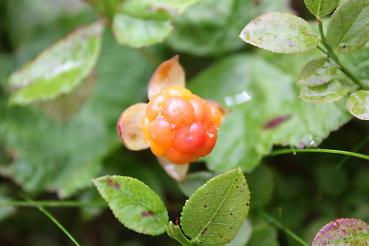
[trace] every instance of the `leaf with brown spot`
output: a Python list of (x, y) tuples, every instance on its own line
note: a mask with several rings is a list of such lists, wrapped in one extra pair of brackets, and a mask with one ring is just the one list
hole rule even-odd
[(169, 221), (168, 214), (163, 202), (158, 195), (142, 182), (136, 179), (130, 177), (114, 176), (105, 176), (93, 180), (94, 183), (102, 197), (105, 199), (116, 218), (124, 225), (128, 228), (137, 232), (149, 235), (158, 235), (165, 232)]

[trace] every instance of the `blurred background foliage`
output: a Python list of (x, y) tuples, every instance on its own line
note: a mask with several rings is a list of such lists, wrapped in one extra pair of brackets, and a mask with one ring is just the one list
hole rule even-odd
[[(241, 42), (238, 35), (244, 25), (257, 16), (270, 10), (293, 11), (306, 18), (310, 18), (301, 0), (204, 0), (192, 6), (173, 20), (173, 30), (163, 43), (148, 47), (135, 49), (117, 43), (110, 28), (105, 28), (100, 56), (91, 74), (73, 91), (49, 101), (22, 106), (9, 107), (8, 100), (11, 92), (8, 85), (9, 75), (42, 51), (81, 25), (89, 24), (98, 19), (98, 13), (83, 0), (0, 0), (0, 201), (19, 200), (25, 195), (36, 200), (71, 199), (87, 202), (101, 202), (97, 192), (92, 186), (91, 178), (107, 174), (125, 175), (135, 177), (145, 182), (165, 200), (171, 219), (175, 221), (188, 194), (213, 175), (240, 166), (245, 170), (251, 193), (251, 209), (249, 218), (241, 229), (248, 237), (240, 238), (231, 245), (235, 245), (273, 245), (296, 245), (285, 233), (271, 225), (259, 215), (259, 211), (266, 211), (274, 215), (282, 224), (301, 236), (309, 242), (321, 226), (338, 217), (355, 217), (369, 222), (369, 166), (362, 160), (322, 154), (300, 154), (276, 157), (267, 157), (274, 144), (293, 148), (315, 146), (349, 150), (356, 149), (363, 153), (369, 153), (367, 123), (352, 119), (339, 103), (315, 106), (298, 100), (295, 82), (299, 71), (307, 60), (317, 54), (286, 56), (260, 52)], [(215, 99), (224, 104), (224, 98), (246, 90), (251, 96), (251, 101), (230, 107), (232, 112), (223, 124), (215, 151), (201, 163), (192, 165), (191, 174), (185, 183), (179, 185), (167, 176), (149, 151), (133, 152), (125, 150), (117, 136), (115, 127), (118, 116), (129, 105), (146, 100), (147, 81), (159, 63), (178, 53), (187, 75), (188, 85), (194, 92), (206, 98)], [(165, 236), (154, 238), (134, 233), (122, 227), (109, 210), (93, 207), (76, 208), (51, 208), (50, 210), (83, 245), (177, 245)], [(45, 217), (34, 208), (0, 207), (0, 245), (70, 245), (68, 239)], [(357, 57), (346, 57), (363, 66), (368, 63), (369, 50), (365, 49)]]

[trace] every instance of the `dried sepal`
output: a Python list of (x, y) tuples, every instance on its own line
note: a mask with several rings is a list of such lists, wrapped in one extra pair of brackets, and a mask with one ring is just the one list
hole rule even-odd
[(158, 93), (164, 88), (171, 86), (178, 86), (185, 87), (185, 73), (182, 67), (179, 62), (179, 56), (177, 55), (172, 58), (161, 63), (154, 73), (149, 83), (148, 88), (148, 96), (150, 100)]
[(157, 157), (158, 160), (160, 164), (168, 175), (177, 181), (180, 182), (184, 181), (187, 176), (189, 168), (189, 164), (182, 164), (180, 165), (171, 163), (171, 162), (166, 159), (162, 157)]
[(118, 133), (121, 138), (123, 143), (128, 149), (132, 150), (136, 150), (136, 151), (145, 149), (149, 147), (148, 143), (146, 143), (143, 132), (141, 126), (142, 119), (144, 118), (146, 112), (147, 104), (145, 103), (139, 103), (131, 106), (124, 111), (121, 115), (118, 121), (117, 126)]

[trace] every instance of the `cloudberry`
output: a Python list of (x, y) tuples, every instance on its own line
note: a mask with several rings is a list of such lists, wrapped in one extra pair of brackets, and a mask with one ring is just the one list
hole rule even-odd
[(163, 157), (175, 164), (183, 164), (191, 162), (210, 153), (214, 147), (217, 137), (217, 130), (220, 125), (222, 114), (217, 106), (202, 99), (183, 87), (177, 86), (170, 86), (163, 89), (152, 98), (148, 104), (142, 123), (142, 128), (145, 139), (149, 145), (153, 153), (158, 156)]

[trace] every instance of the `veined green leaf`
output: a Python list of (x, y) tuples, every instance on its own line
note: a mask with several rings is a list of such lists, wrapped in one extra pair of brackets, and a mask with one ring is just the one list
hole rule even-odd
[(334, 11), (337, 7), (339, 3), (339, 0), (304, 0), (305, 4), (309, 11), (319, 19), (328, 15)]
[(267, 13), (251, 21), (243, 30), (240, 35), (240, 38), (246, 42), (255, 46), (277, 53), (285, 53), (289, 54), (306, 52), (315, 49), (318, 44), (318, 37), (312, 30), (309, 25), (304, 19), (288, 13), (273, 12), (271, 13)]
[(209, 172), (203, 171), (202, 172), (190, 173), (192, 174), (188, 175), (186, 179), (181, 183), (179, 183), (179, 186), (181, 190), (186, 196), (190, 197), (196, 190), (214, 176), (213, 175), (213, 174)]
[(322, 85), (313, 87), (302, 87), (300, 93), (299, 97), (306, 102), (319, 104), (322, 103), (331, 103), (339, 100), (352, 91), (356, 88), (354, 84), (349, 84), (339, 79), (331, 81), (327, 84)]
[(368, 22), (369, 16), (369, 0), (345, 0), (338, 8), (334, 13), (328, 26), (327, 33), (327, 38), (328, 42), (332, 47), (340, 52), (349, 52), (363, 47), (369, 40), (369, 26)]
[(239, 230), (236, 236), (231, 242), (226, 244), (225, 246), (245, 246), (249, 240), (251, 236), (252, 228), (252, 226), (248, 219), (246, 219)]
[[(208, 167), (217, 172), (222, 172), (237, 167), (241, 167), (245, 170), (249, 171), (259, 164), (262, 157), (270, 153), (272, 146), (277, 144), (300, 147), (317, 145), (328, 136), (330, 132), (335, 130), (351, 119), (350, 114), (340, 105), (333, 104), (315, 105), (306, 103), (298, 98), (298, 89), (295, 82), (298, 73), (306, 62), (306, 55), (296, 56), (277, 56), (273, 55), (275, 64), (266, 61), (258, 55), (237, 55), (219, 62), (197, 76), (191, 83), (191, 89), (200, 96), (222, 102), (230, 95), (246, 95), (251, 99), (247, 101), (241, 100), (241, 104), (231, 105), (232, 111), (224, 120), (219, 131), (217, 144), (212, 152), (206, 159)], [(286, 68), (278, 68), (282, 64), (286, 64)]]
[(245, 218), (248, 212), (250, 195), (245, 178), (240, 169), (236, 169), (218, 176), (210, 180), (196, 191), (186, 202), (181, 215), (181, 226), (184, 233), (191, 238), (193, 243), (208, 245), (215, 245), (224, 244), (231, 241), (235, 237)]
[(114, 176), (105, 176), (94, 180), (94, 183), (101, 195), (106, 201), (116, 218), (124, 225), (128, 228), (137, 232), (150, 235), (158, 235), (165, 232), (169, 221), (168, 214), (163, 202), (158, 195), (142, 182), (136, 179), (130, 177)]
[(360, 90), (351, 94), (348, 99), (346, 104), (347, 108), (351, 114), (358, 118), (362, 120), (369, 120), (369, 91), (365, 90)]
[(312, 246), (338, 245), (365, 245), (369, 243), (369, 225), (363, 221), (358, 219), (352, 218), (342, 218), (331, 222), (324, 226), (316, 235), (313, 241)]
[(99, 54), (101, 43), (101, 37), (103, 29), (103, 25), (100, 21), (92, 25), (81, 28), (43, 52), (33, 61), (29, 63), (11, 75), (9, 80), (9, 84), (15, 91), (10, 100), (10, 104), (28, 104), (36, 101), (52, 99), (61, 94), (67, 93), (73, 90), (88, 75), (95, 64)]
[(327, 59), (325, 58), (318, 58), (320, 59), (315, 59), (306, 64), (303, 69), (300, 75), (298, 80), (298, 84), (305, 86), (315, 86), (322, 85), (327, 83), (333, 79), (337, 73), (337, 67)]

